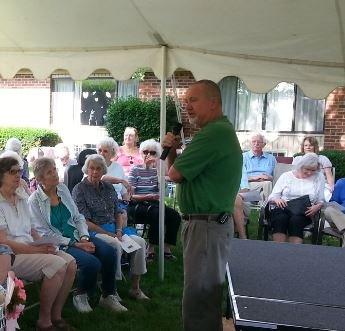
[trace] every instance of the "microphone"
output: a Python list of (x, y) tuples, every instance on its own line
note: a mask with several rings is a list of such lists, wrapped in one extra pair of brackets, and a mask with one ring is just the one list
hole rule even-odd
[[(172, 132), (174, 135), (178, 135), (183, 127), (181, 123), (177, 122), (174, 127), (173, 126)], [(167, 157), (169, 153), (170, 149), (170, 147), (165, 147), (164, 146), (163, 151), (160, 157), (161, 160), (165, 160)]]

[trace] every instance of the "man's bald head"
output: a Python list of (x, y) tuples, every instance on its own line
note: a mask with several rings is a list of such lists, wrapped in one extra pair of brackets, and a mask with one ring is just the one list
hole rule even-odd
[(215, 99), (220, 105), (222, 104), (221, 97), (221, 92), (219, 87), (216, 83), (211, 80), (199, 80), (192, 84), (191, 85), (191, 86), (196, 85), (201, 85), (204, 87), (206, 95), (211, 98), (215, 98)]

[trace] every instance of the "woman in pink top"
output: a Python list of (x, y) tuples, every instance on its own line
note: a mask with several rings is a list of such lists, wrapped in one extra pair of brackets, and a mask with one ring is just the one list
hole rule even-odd
[(131, 127), (126, 127), (124, 133), (124, 137), (123, 146), (120, 147), (118, 152), (116, 161), (123, 167), (126, 177), (128, 177), (128, 175), (133, 166), (139, 165), (143, 164), (143, 160), (139, 152), (137, 145), (138, 141), (139, 141), (138, 136), (138, 132), (135, 128)]

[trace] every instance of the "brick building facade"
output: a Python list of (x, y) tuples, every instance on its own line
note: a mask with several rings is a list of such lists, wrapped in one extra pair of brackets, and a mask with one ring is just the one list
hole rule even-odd
[[(341, 149), (339, 143), (339, 139), (341, 135), (345, 134), (345, 87), (339, 87), (330, 93), (326, 101), (325, 119), (323, 141), (324, 149)], [(0, 91), (12, 89), (38, 89), (51, 92), (51, 79), (40, 80), (34, 79), (31, 74), (18, 74), (12, 79), (8, 80), (4, 79), (0, 79)], [(139, 97), (145, 99), (156, 98), (160, 98), (160, 82), (151, 71), (145, 74), (145, 79), (139, 83)], [(177, 95), (181, 102), (184, 94), (189, 85), (195, 80), (191, 72), (185, 71), (180, 71), (175, 73), (176, 90)], [(189, 125), (186, 114), (182, 113), (185, 135), (187, 137), (191, 136), (195, 130)], [(46, 127), (49, 127), (51, 119), (49, 100), (45, 100), (47, 110)], [(167, 94), (173, 95), (172, 83), (170, 79), (167, 82)], [(23, 109), (23, 111), (32, 113), (35, 112), (35, 107), (28, 106), (27, 109)], [(0, 95), (0, 111), (3, 115), (1, 100), (1, 92)], [(8, 118), (12, 114), (7, 113)], [(297, 136), (300, 140), (301, 135)], [(7, 125), (2, 121), (3, 125)]]
[(339, 87), (330, 93), (326, 101), (325, 122), (324, 132), (325, 136), (324, 143), (324, 149), (341, 149), (339, 141), (341, 135), (345, 134), (345, 87)]

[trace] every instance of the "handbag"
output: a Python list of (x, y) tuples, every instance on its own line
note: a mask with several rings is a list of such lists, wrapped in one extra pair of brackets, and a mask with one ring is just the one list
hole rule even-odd
[(284, 208), (289, 211), (292, 215), (300, 216), (301, 215), (305, 215), (307, 208), (312, 206), (309, 196), (310, 195), (303, 195), (301, 197), (287, 201), (287, 207)]

